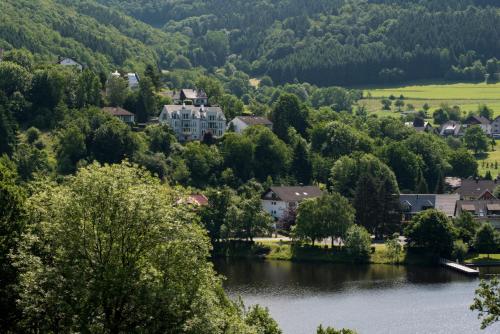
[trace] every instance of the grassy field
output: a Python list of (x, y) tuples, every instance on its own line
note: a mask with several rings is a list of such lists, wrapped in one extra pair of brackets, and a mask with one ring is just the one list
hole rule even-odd
[(470, 256), (466, 258), (466, 262), (471, 263), (479, 263), (496, 262), (500, 262), (500, 254), (490, 254), (489, 256), (486, 254), (471, 254)]
[(481, 156), (477, 158), (479, 174), (484, 176), (489, 169), (492, 177), (496, 177), (500, 172), (500, 142), (498, 139), (493, 151), (490, 151)]
[(405, 98), (405, 106), (402, 110), (406, 110), (408, 104), (413, 105), (417, 111), (426, 103), (431, 107), (431, 112), (442, 104), (447, 104), (451, 106), (458, 105), (465, 112), (476, 110), (480, 104), (485, 104), (494, 110), (495, 116), (500, 115), (500, 83), (493, 84), (479, 83), (457, 83), (451, 84), (447, 83), (439, 84), (413, 85), (397, 87), (369, 88), (363, 89), (365, 98), (358, 103), (361, 105), (365, 105), (368, 111), (387, 116), (398, 115), (394, 106), (392, 111), (381, 111), (381, 100), (392, 95), (397, 98), (402, 94)]

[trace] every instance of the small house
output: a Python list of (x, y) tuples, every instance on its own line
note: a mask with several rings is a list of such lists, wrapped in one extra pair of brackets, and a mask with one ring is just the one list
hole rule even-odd
[(460, 194), (400, 194), (399, 198), (403, 221), (409, 221), (417, 214), (429, 209), (436, 209), (441, 211), (449, 217), (455, 217), (455, 208), (456, 204), (460, 199)]
[(115, 117), (128, 124), (133, 124), (135, 121), (135, 115), (132, 113), (120, 107), (107, 107), (103, 108), (103, 111)]
[(236, 133), (242, 133), (245, 129), (249, 127), (258, 125), (266, 127), (272, 130), (273, 123), (265, 117), (257, 116), (236, 116), (233, 120), (229, 122), (228, 128), (232, 128)]
[(456, 191), (460, 196), (460, 200), (487, 200), (495, 198), (493, 194), (495, 189), (499, 184), (498, 179), (490, 180), (468, 179), (463, 179), (460, 186)]
[(71, 58), (67, 57), (59, 57), (58, 60), (58, 64), (64, 66), (71, 66), (76, 67), (80, 72), (83, 68), (83, 65)]
[(276, 219), (281, 219), (289, 209), (293, 209), (297, 208), (300, 202), (306, 199), (320, 197), (323, 193), (319, 187), (315, 186), (275, 186), (270, 188), (262, 195), (261, 200), (263, 210), (270, 214)]

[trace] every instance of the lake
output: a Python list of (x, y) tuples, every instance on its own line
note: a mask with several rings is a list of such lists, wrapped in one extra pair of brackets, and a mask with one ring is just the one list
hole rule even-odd
[[(468, 333), (500, 334), (500, 323), (481, 332), (480, 323), (475, 314), (469, 308), (480, 279), (465, 276), (440, 267), (413, 267), (382, 265), (353, 265), (240, 260), (215, 260), (215, 269), (227, 278), (223, 285), (231, 298), (241, 297), (246, 305), (258, 304), (268, 307), (272, 316), (276, 319), (285, 334), (314, 334), (318, 325), (350, 328), (357, 330), (359, 334), (391, 334)], [(484, 277), (490, 274), (500, 274), (500, 268), (484, 268), (481, 272)]]

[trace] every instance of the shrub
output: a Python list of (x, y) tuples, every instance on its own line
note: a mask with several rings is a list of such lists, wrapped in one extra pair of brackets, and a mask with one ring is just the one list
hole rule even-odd
[(459, 261), (463, 261), (469, 250), (467, 244), (465, 243), (461, 240), (458, 240), (454, 242), (452, 256), (453, 259), (457, 259)]
[(353, 225), (348, 229), (345, 244), (348, 253), (356, 259), (362, 259), (367, 257), (370, 253), (371, 243), (371, 239), (370, 235), (367, 230), (363, 227), (357, 225)]

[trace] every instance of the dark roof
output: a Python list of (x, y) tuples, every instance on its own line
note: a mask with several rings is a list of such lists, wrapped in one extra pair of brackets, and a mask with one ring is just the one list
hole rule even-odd
[(463, 179), (460, 187), (457, 191), (461, 196), (462, 198), (467, 197), (479, 198), (483, 193), (487, 190), (493, 194), (495, 187), (500, 184), (495, 180), (477, 180)]
[(235, 117), (237, 118), (246, 124), (250, 126), (259, 125), (271, 125), (273, 124), (271, 121), (264, 117), (256, 116), (239, 116)]
[(399, 198), (402, 208), (410, 213), (415, 214), (429, 208), (434, 208), (439, 210), (450, 216), (454, 216), (456, 202), (460, 199), (458, 194), (400, 194)]
[(486, 216), (490, 212), (494, 211), (496, 212), (500, 211), (500, 200), (496, 199), (490, 200), (466, 200), (458, 201), (456, 209), (457, 216), (463, 211), (467, 211), (479, 216)]
[(134, 116), (134, 114), (120, 107), (104, 107), (102, 110), (114, 116)]
[(465, 122), (467, 124), (489, 124), (491, 123), (490, 120), (482, 116), (472, 115), (468, 117)]
[(277, 187), (272, 187), (267, 190), (262, 197), (262, 199), (271, 200), (279, 200), (287, 202), (298, 202), (305, 199), (310, 198), (315, 198), (321, 196), (323, 193), (319, 187), (315, 186), (275, 186)]

